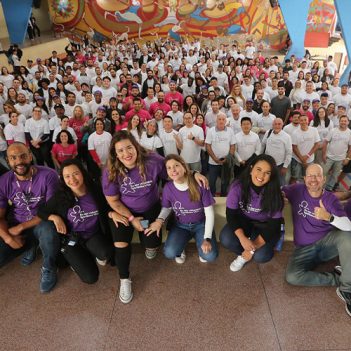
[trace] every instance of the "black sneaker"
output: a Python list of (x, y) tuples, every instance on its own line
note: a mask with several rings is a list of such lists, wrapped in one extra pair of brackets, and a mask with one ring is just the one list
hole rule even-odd
[(345, 304), (345, 309), (347, 314), (351, 317), (351, 293), (349, 292), (347, 292), (341, 291), (339, 287), (336, 290), (336, 292), (338, 296)]

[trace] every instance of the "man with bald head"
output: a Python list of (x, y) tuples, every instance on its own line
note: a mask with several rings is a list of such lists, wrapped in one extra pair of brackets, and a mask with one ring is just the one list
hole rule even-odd
[(22, 265), (27, 266), (35, 260), (38, 243), (43, 255), (43, 262), (41, 273), (40, 291), (43, 293), (48, 292), (55, 286), (57, 278), (56, 260), (60, 246), (60, 240), (52, 222), (40, 220), (37, 216), (38, 207), (48, 201), (56, 190), (58, 183), (58, 177), (55, 171), (47, 167), (32, 165), (32, 154), (26, 145), (16, 141), (7, 148), (7, 160), (11, 170), (0, 177), (0, 268), (19, 254), (24, 253), (21, 260)]
[[(340, 202), (333, 193), (324, 190), (325, 179), (322, 167), (316, 163), (307, 167), (303, 183), (282, 187), (283, 192), (291, 204), (294, 230), (294, 242), (296, 247), (287, 266), (286, 277), (287, 282), (293, 285), (310, 286), (337, 286), (337, 295), (345, 304), (347, 314), (351, 317), (351, 224)], [(319, 263), (328, 261), (338, 256), (342, 267), (338, 271), (330, 272), (319, 272), (313, 271)]]

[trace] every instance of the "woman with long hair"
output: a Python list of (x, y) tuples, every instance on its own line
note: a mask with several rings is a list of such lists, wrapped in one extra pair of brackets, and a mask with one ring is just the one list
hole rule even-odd
[(245, 106), (245, 101), (246, 103), (244, 96), (243, 96), (240, 84), (236, 84), (235, 86), (234, 84), (232, 91), (231, 89), (230, 96), (232, 96), (235, 100), (236, 102), (243, 110)]
[(125, 127), (127, 123), (124, 122), (120, 113), (117, 109), (112, 109), (111, 112), (111, 119), (110, 117), (111, 123), (111, 129), (110, 133), (113, 135), (116, 131), (122, 130)]
[(323, 161), (322, 152), (324, 141), (325, 141), (328, 134), (333, 128), (334, 127), (333, 122), (329, 119), (327, 115), (327, 111), (324, 107), (320, 107), (316, 112), (314, 119), (310, 122), (310, 126), (315, 127), (318, 131), (320, 138), (319, 146), (315, 153), (315, 163), (317, 163), (322, 166), (323, 165)]
[(162, 208), (155, 222), (153, 222), (145, 232), (147, 234), (154, 232), (159, 233), (163, 224), (172, 211), (175, 216), (175, 221), (170, 228), (164, 248), (164, 254), (169, 259), (173, 259), (180, 264), (184, 263), (186, 258), (185, 249), (186, 244), (194, 237), (196, 244), (200, 261), (204, 263), (214, 261), (218, 254), (216, 238), (214, 231), (214, 212), (213, 205), (215, 202), (210, 191), (199, 186), (191, 175), (189, 168), (185, 162), (179, 155), (172, 154), (165, 157), (165, 164), (168, 176), (170, 180), (164, 187), (162, 195)]
[(94, 183), (88, 173), (78, 159), (69, 159), (62, 163), (60, 171), (60, 187), (47, 203), (39, 208), (38, 213), (40, 219), (52, 221), (61, 237), (62, 245), (61, 251), (64, 257), (73, 270), (84, 283), (92, 284), (98, 280), (99, 274), (97, 263), (104, 265), (112, 258), (113, 250), (108, 222), (108, 216), (114, 216), (113, 212), (109, 209), (100, 187)]
[[(107, 168), (103, 172), (102, 184), (104, 193), (110, 206), (119, 217), (110, 221), (110, 225), (115, 248), (115, 261), (120, 277), (120, 285), (119, 298), (124, 303), (129, 303), (133, 297), (129, 269), (131, 254), (131, 242), (134, 230), (138, 231), (141, 244), (145, 249), (145, 254), (148, 259), (152, 259), (156, 256), (157, 248), (162, 244), (162, 235), (154, 232), (145, 234), (145, 229), (149, 229), (149, 223), (154, 223), (161, 209), (158, 187), (159, 180), (167, 177), (163, 158), (154, 152), (149, 152), (138, 143), (131, 133), (122, 130), (115, 134), (111, 143)], [(195, 176), (203, 180), (202, 176), (196, 174)]]
[(14, 75), (9, 73), (8, 68), (4, 66), (1, 68), (0, 81), (0, 82), (4, 84), (5, 87), (9, 89), (10, 88), (13, 86)]
[(143, 127), (141, 123), (140, 117), (138, 115), (134, 115), (128, 122), (128, 126), (127, 126), (126, 130), (132, 134), (138, 143), (140, 143), (141, 138), (143, 131)]
[(280, 237), (281, 223), (282, 219), (283, 197), (280, 189), (279, 172), (274, 160), (270, 155), (262, 154), (255, 158), (249, 166), (243, 171), (238, 180), (234, 181), (227, 196), (226, 211), (227, 223), (222, 230), (220, 236), (220, 240), (223, 246), (238, 255), (236, 259), (230, 264), (230, 270), (235, 271), (239, 271), (248, 261), (253, 260), (259, 263), (264, 263), (270, 261), (274, 254), (274, 248)]
[(289, 95), (289, 97), (291, 101), (293, 109), (298, 109), (300, 108), (305, 96), (305, 91), (302, 87), (302, 83), (300, 80), (296, 80), (294, 87), (291, 91)]

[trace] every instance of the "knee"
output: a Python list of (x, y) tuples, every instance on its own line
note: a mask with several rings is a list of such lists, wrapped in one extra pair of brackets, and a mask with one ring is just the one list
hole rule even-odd
[(114, 242), (114, 247), (118, 249), (120, 249), (127, 248), (129, 244), (126, 242)]
[(175, 259), (176, 255), (177, 257), (177, 253), (175, 249), (171, 246), (167, 245), (167, 247), (165, 244), (163, 251), (164, 254), (167, 259)]
[(84, 276), (82, 276), (80, 277), (81, 281), (87, 284), (93, 284), (97, 282), (98, 280), (99, 275), (98, 273), (94, 273), (92, 272)]
[(296, 271), (293, 271), (287, 270), (285, 276), (286, 281), (291, 285), (303, 285), (302, 282), (302, 274)]
[(212, 251), (206, 254), (202, 253), (199, 253), (199, 256), (204, 259), (208, 262), (212, 262), (216, 260), (218, 256), (218, 251), (214, 250), (212, 250)]

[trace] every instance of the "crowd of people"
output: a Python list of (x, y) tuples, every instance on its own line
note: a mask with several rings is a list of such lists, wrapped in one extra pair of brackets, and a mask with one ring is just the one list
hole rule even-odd
[[(293, 285), (333, 285), (351, 317), (351, 201), (344, 206), (339, 202), (349, 194), (333, 193), (343, 176), (351, 171), (351, 132), (349, 128), (351, 97), (348, 85), (339, 86), (338, 69), (331, 55), (322, 63), (312, 60), (308, 54), (300, 61), (293, 57), (282, 62), (276, 56), (264, 57), (249, 40), (243, 47), (235, 43), (214, 48), (188, 41), (181, 43), (163, 39), (141, 45), (133, 41), (118, 43), (114, 40), (97, 46), (86, 41), (81, 46), (67, 45), (64, 59), (54, 50), (49, 58), (30, 60), (24, 66), (13, 59), (13, 72), (2, 66), (0, 77), (0, 162), (0, 267), (21, 253), (21, 264), (28, 265), (35, 261), (39, 246), (43, 254), (40, 285), (41, 292), (50, 292), (57, 283), (57, 267), (60, 261), (67, 262), (83, 282), (93, 284), (99, 277), (98, 265), (115, 264), (120, 277), (119, 298), (125, 304), (134, 298), (129, 268), (132, 252), (132, 234), (137, 231), (147, 259), (153, 259), (161, 246), (163, 227), (169, 232), (163, 248), (164, 256), (182, 265), (186, 259), (185, 245), (194, 237), (200, 263), (214, 262), (218, 255), (215, 226), (214, 204), (216, 195), (227, 196), (226, 223), (219, 236), (221, 245), (237, 255), (229, 269), (239, 271), (251, 260), (261, 263), (270, 261), (281, 236), (284, 203), (289, 200), (292, 205), (295, 249), (287, 267), (286, 280)], [(319, 263), (338, 256), (341, 264), (332, 272), (313, 272)]]

